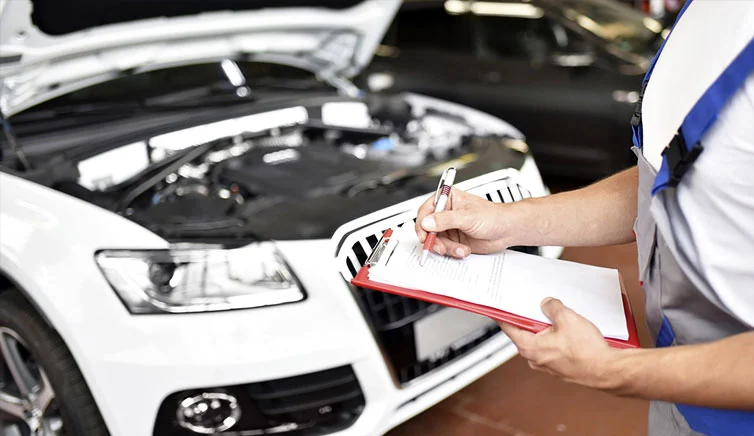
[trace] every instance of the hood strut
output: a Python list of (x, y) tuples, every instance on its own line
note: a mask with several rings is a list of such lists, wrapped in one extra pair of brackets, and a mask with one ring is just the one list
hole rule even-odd
[[(0, 109), (0, 122), (11, 149), (17, 158), (23, 165), (26, 170), (30, 170), (32, 168), (22, 149), (18, 145), (10, 123)], [(0, 148), (0, 162), (2, 159), (2, 151)]]

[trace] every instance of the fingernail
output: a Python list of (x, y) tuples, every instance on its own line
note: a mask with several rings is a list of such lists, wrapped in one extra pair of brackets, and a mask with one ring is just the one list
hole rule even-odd
[(433, 251), (438, 254), (443, 254), (440, 250), (439, 245), (435, 244), (434, 246), (433, 244), (432, 251)]
[(435, 229), (436, 225), (434, 218), (430, 217), (425, 217), (422, 221), (422, 225), (426, 230), (430, 230), (430, 231)]
[(543, 306), (550, 302), (550, 301), (554, 299), (551, 297), (547, 297), (542, 301), (541, 306)]
[(463, 248), (459, 247), (457, 247), (455, 251), (456, 255), (460, 257), (465, 257), (465, 251)]

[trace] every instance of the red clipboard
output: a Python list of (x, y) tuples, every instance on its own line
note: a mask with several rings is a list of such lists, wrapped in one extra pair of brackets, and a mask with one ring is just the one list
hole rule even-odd
[[(504, 322), (535, 333), (542, 331), (550, 325), (548, 324), (498, 309), (424, 291), (415, 289), (410, 289), (372, 281), (368, 277), (369, 269), (374, 256), (379, 256), (386, 242), (392, 234), (392, 230), (387, 230), (365, 263), (354, 278), (350, 281), (354, 286), (389, 293), (468, 311), (486, 316), (496, 321)], [(604, 338), (611, 347), (622, 349), (633, 348), (640, 348), (639, 338), (632, 310), (623, 283), (622, 276), (620, 276), (621, 291), (629, 338), (625, 340), (610, 338)]]

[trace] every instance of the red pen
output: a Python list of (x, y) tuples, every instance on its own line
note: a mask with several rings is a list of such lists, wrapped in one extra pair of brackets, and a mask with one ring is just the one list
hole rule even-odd
[[(434, 213), (444, 211), (447, 204), (456, 173), (455, 168), (451, 167), (442, 172), (442, 174), (435, 195), (434, 203), (435, 205)], [(436, 232), (429, 232), (424, 243), (420, 262), (420, 266), (423, 266), (428, 256), (434, 245), (436, 238)]]

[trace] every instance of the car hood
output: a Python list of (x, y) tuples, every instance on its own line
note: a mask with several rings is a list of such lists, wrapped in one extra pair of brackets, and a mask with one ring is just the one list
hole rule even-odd
[[(189, 13), (171, 14), (152, 8), (154, 15), (133, 19), (133, 14), (124, 14), (124, 22), (118, 22), (109, 9), (108, 21), (95, 16), (91, 21), (109, 23), (97, 26), (81, 25), (61, 34), (52, 34), (37, 22), (45, 7), (61, 3), (38, 0), (0, 0), (0, 109), (8, 116), (46, 100), (126, 73), (197, 62), (251, 56), (255, 59), (277, 62), (308, 69), (322, 78), (352, 77), (370, 62), (374, 52), (400, 5), (400, 0), (329, 1), (311, 2), (328, 6), (301, 6), (305, 1), (281, 0), (269, 3), (267, 8), (261, 0), (247, 0), (234, 2), (195, 0), (193, 6), (202, 7), (202, 1), (213, 11), (193, 10)], [(131, 1), (130, 9), (124, 8), (124, 0), (108, 0), (129, 11), (149, 5)], [(74, 2), (61, 11), (75, 11), (77, 7)], [(229, 5), (226, 10), (216, 10), (223, 4)]]

